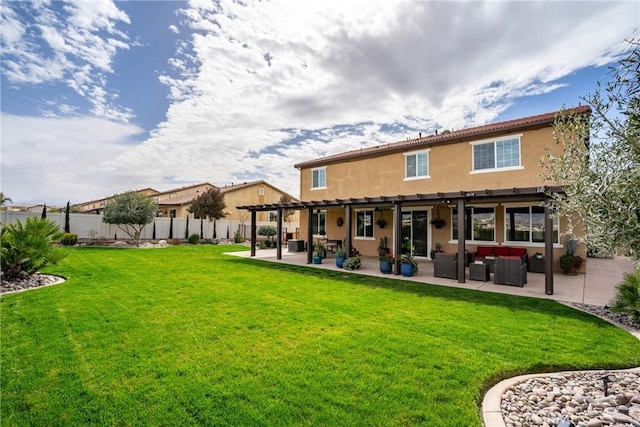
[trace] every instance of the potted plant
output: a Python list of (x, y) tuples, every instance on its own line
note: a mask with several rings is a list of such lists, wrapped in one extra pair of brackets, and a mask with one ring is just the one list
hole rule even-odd
[(443, 227), (446, 223), (444, 219), (440, 218), (435, 218), (431, 220), (431, 224), (436, 228), (439, 229)]
[(361, 260), (359, 256), (353, 256), (345, 260), (343, 264), (343, 268), (347, 270), (355, 270), (360, 268), (361, 266)]
[(435, 261), (435, 257), (436, 253), (441, 252), (441, 244), (439, 243), (435, 243), (435, 249), (430, 251), (430, 258)]
[(394, 262), (394, 257), (390, 254), (386, 254), (384, 255), (379, 257), (380, 266), (380, 272), (384, 274), (388, 274), (392, 272), (392, 270)]
[(339, 247), (336, 251), (336, 265), (338, 268), (342, 268), (345, 260), (346, 258), (346, 250), (341, 247)]
[(387, 245), (387, 236), (382, 236), (384, 237), (380, 237), (378, 249), (379, 258), (390, 253), (390, 251)]
[(322, 264), (323, 254), (324, 256), (325, 246), (320, 242), (314, 242), (314, 247), (315, 253), (313, 257), (313, 263), (316, 264)]
[(401, 257), (401, 274), (406, 277), (410, 277), (418, 272), (418, 266), (416, 262), (412, 253), (407, 254), (403, 254)]
[(567, 247), (566, 254), (561, 256), (559, 260), (561, 269), (563, 270), (564, 274), (572, 275), (576, 275), (578, 270), (581, 266), (584, 260), (581, 256), (575, 255), (575, 251), (577, 243), (575, 239), (569, 239), (567, 242)]
[(564, 274), (571, 275), (577, 275), (577, 272), (580, 268), (584, 260), (581, 256), (566, 254), (561, 256), (559, 260), (561, 269), (562, 269)]
[(430, 222), (434, 227), (438, 229), (442, 228), (446, 224), (445, 220), (440, 217), (439, 211), (439, 207), (436, 207), (436, 212), (435, 216)]

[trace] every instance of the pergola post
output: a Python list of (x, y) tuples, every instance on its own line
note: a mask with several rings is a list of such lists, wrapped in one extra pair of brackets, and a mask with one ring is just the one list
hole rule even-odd
[(307, 230), (307, 264), (311, 264), (313, 256), (313, 231), (312, 227), (313, 211), (313, 207), (308, 207)]
[(251, 237), (250, 235), (251, 243), (251, 257), (255, 257), (256, 255), (256, 246), (257, 242), (256, 227), (256, 211), (252, 209), (251, 212)]
[(553, 234), (552, 201), (548, 198), (545, 202), (545, 276), (545, 293), (548, 295), (553, 295), (554, 291), (553, 262)]
[(347, 204), (345, 207), (345, 226), (346, 230), (345, 249), (347, 257), (350, 257), (352, 252), (352, 212), (351, 205)]
[(402, 227), (402, 207), (401, 203), (396, 203), (394, 213), (393, 220), (394, 222), (393, 226), (395, 237), (393, 245), (393, 253), (395, 254), (395, 258), (394, 262), (395, 266), (395, 275), (401, 275), (400, 267), (401, 263)]
[(465, 216), (465, 201), (463, 197), (459, 198), (457, 203), (458, 217), (458, 268), (458, 283), (465, 283), (465, 264), (466, 260), (465, 245), (465, 227), (466, 223)]
[(283, 210), (280, 206), (277, 210), (277, 239), (276, 243), (277, 247), (276, 252), (276, 259), (280, 260), (281, 258), (282, 260), (282, 224)]

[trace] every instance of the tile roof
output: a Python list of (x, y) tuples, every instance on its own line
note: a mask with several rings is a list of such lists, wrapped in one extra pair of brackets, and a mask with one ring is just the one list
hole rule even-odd
[(299, 169), (363, 157), (375, 156), (392, 152), (428, 146), (459, 142), (463, 140), (526, 129), (534, 129), (552, 124), (559, 113), (572, 114), (591, 114), (590, 106), (578, 106), (578, 107), (532, 116), (455, 131), (446, 131), (441, 133), (408, 140), (390, 143), (336, 154), (299, 163), (293, 166)]

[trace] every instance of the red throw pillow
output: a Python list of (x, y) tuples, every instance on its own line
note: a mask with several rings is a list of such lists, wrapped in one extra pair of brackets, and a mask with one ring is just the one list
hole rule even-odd
[(509, 254), (509, 248), (507, 247), (495, 247), (493, 251), (496, 256), (508, 256)]
[(509, 247), (509, 256), (521, 256), (526, 255), (527, 252), (525, 248), (515, 248), (511, 247), (510, 249)]
[(477, 249), (477, 254), (475, 254), (479, 257), (484, 257), (489, 255), (493, 255), (493, 249), (492, 247), (484, 246), (478, 246)]

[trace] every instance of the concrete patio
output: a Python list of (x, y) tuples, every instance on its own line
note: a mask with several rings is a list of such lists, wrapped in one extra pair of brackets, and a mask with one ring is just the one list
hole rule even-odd
[[(434, 277), (433, 270), (433, 262), (426, 260), (418, 260), (419, 270), (418, 274), (409, 278), (393, 274), (382, 274), (379, 270), (379, 262), (377, 257), (362, 257), (362, 267), (354, 272), (337, 268), (333, 257), (328, 257), (319, 265), (307, 264), (307, 256), (305, 252), (292, 252), (282, 251), (282, 260), (276, 260), (276, 249), (257, 250), (254, 259), (266, 261), (340, 271), (348, 273), (382, 277), (390, 279), (410, 281), (436, 285), (531, 297), (553, 299), (557, 301), (590, 304), (602, 306), (608, 304), (615, 294), (615, 287), (623, 278), (625, 272), (631, 273), (635, 271), (633, 263), (628, 259), (623, 257), (605, 258), (588, 258), (586, 264), (587, 273), (574, 276), (570, 276), (559, 273), (554, 273), (554, 295), (545, 295), (545, 275), (529, 272), (527, 276), (528, 283), (522, 288), (513, 286), (497, 285), (493, 283), (493, 273), (489, 282), (472, 281), (468, 279), (468, 267), (466, 281), (462, 284), (455, 280)], [(250, 251), (227, 253), (234, 256), (250, 258)]]

